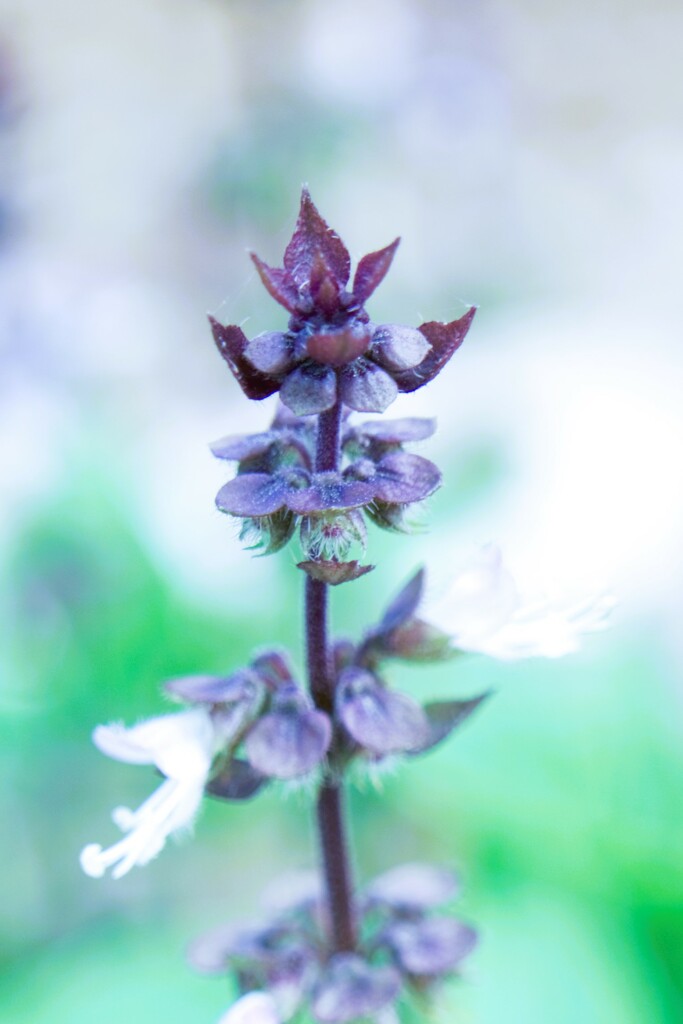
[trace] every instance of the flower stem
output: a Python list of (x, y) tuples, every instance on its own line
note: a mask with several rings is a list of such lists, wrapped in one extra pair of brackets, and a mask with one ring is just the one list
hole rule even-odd
[(343, 794), (341, 783), (324, 782), (318, 795), (317, 816), (325, 879), (326, 895), (331, 935), (331, 952), (353, 951), (356, 943), (356, 933), (350, 865), (345, 831), (342, 800)]
[[(343, 785), (341, 780), (326, 778), (320, 786), (317, 803), (317, 819), (330, 932), (331, 953), (354, 950), (356, 941), (355, 914), (353, 904), (353, 889), (343, 810)], [(329, 643), (328, 613), (328, 584), (307, 577), (305, 595), (306, 642), (309, 685), (316, 706), (331, 714), (334, 704), (334, 684)], [(315, 467), (317, 471), (336, 470), (340, 466), (341, 402), (319, 416)]]

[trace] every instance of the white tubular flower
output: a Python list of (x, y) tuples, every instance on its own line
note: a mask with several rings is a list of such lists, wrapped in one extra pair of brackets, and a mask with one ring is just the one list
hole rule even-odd
[(240, 998), (220, 1019), (219, 1024), (282, 1024), (282, 1019), (278, 1012), (275, 1002), (271, 996), (262, 992), (251, 992)]
[(122, 724), (100, 725), (94, 731), (93, 740), (97, 747), (108, 756), (127, 763), (155, 765), (166, 778), (156, 791), (135, 811), (120, 806), (112, 812), (112, 820), (127, 835), (106, 850), (98, 844), (89, 844), (81, 851), (80, 862), (85, 873), (93, 877), (101, 877), (111, 866), (113, 878), (122, 878), (133, 866), (146, 864), (160, 852), (171, 833), (191, 827), (199, 808), (214, 757), (222, 741), (209, 711), (202, 708), (152, 718), (127, 729)]
[(515, 660), (533, 657), (559, 658), (578, 649), (582, 635), (606, 628), (608, 616), (615, 604), (614, 598), (605, 594), (597, 594), (578, 602), (525, 601), (521, 598), (513, 578), (503, 562), (500, 550), (491, 544), (481, 549), (477, 558), (454, 578), (441, 599), (421, 611), (421, 617), (451, 636), (453, 647), (461, 651), (484, 654), (503, 660)]

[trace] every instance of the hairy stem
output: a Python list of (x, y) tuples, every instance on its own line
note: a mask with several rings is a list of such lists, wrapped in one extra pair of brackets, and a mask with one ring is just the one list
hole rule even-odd
[(352, 951), (356, 943), (356, 931), (350, 867), (343, 813), (343, 792), (341, 784), (327, 782), (322, 785), (318, 796), (317, 817), (322, 854), (332, 947), (331, 952)]
[[(351, 871), (343, 813), (341, 781), (326, 779), (320, 787), (317, 804), (317, 818), (330, 931), (331, 952), (349, 951), (355, 948), (356, 934)], [(307, 576), (305, 595), (306, 641), (309, 685), (316, 707), (331, 713), (334, 703), (334, 687), (328, 631), (328, 585)], [(319, 416), (315, 470), (338, 470), (340, 458), (341, 402)]]

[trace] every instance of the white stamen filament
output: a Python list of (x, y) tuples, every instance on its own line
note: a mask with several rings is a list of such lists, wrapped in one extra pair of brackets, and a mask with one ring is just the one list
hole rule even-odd
[(204, 780), (179, 781), (167, 779), (136, 812), (125, 808), (117, 808), (113, 815), (116, 824), (129, 834), (105, 850), (98, 844), (89, 844), (82, 850), (80, 863), (85, 873), (93, 877), (101, 877), (109, 867), (113, 867), (112, 876), (115, 880), (122, 877), (135, 866), (146, 864), (161, 851), (169, 834), (177, 829), (191, 825), (203, 796)]

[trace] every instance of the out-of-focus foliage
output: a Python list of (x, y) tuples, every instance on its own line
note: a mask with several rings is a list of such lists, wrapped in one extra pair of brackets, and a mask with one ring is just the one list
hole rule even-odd
[(366, 878), (410, 858), (442, 860), (465, 874), (464, 912), (484, 933), (465, 980), (446, 992), (438, 1021), (613, 1024), (672, 1024), (683, 1017), (683, 837), (680, 573), (683, 562), (678, 275), (681, 230), (680, 11), (660, 0), (619, 7), (366, 0), (339, 5), (265, 0), (87, 3), (10, 0), (0, 15), (0, 736), (0, 1019), (14, 1024), (216, 1021), (232, 996), (226, 984), (195, 977), (181, 965), (187, 940), (224, 919), (252, 917), (265, 880), (316, 859), (307, 793), (269, 790), (252, 805), (206, 804), (193, 840), (169, 846), (157, 861), (117, 882), (84, 878), (77, 853), (87, 841), (106, 840), (110, 808), (144, 799), (156, 778), (102, 758), (88, 739), (94, 724), (164, 711), (159, 683), (184, 672), (232, 670), (258, 645), (289, 644), (300, 659), (301, 575), (289, 553), (251, 561), (212, 501), (225, 475), (206, 450), (215, 437), (265, 427), (273, 409), (245, 402), (213, 349), (205, 309), (253, 334), (285, 324), (273, 302), (262, 296), (244, 248), (275, 261), (292, 227), (302, 181), (357, 255), (404, 235), (393, 273), (371, 302), (376, 319), (410, 323), (461, 316), (470, 301), (481, 305), (471, 336), (427, 400), (407, 395), (397, 415), (438, 414), (441, 432), (418, 449), (443, 467), (445, 484), (428, 509), (431, 532), (402, 539), (371, 530), (369, 557), (377, 571), (334, 592), (334, 622), (340, 631), (357, 634), (422, 560), (445, 572), (467, 546), (494, 539), (542, 580), (612, 582), (623, 601), (614, 628), (565, 661), (496, 666), (472, 658), (447, 667), (391, 668), (402, 688), (435, 698), (498, 691), (448, 748), (358, 787), (351, 798), (359, 875)]

